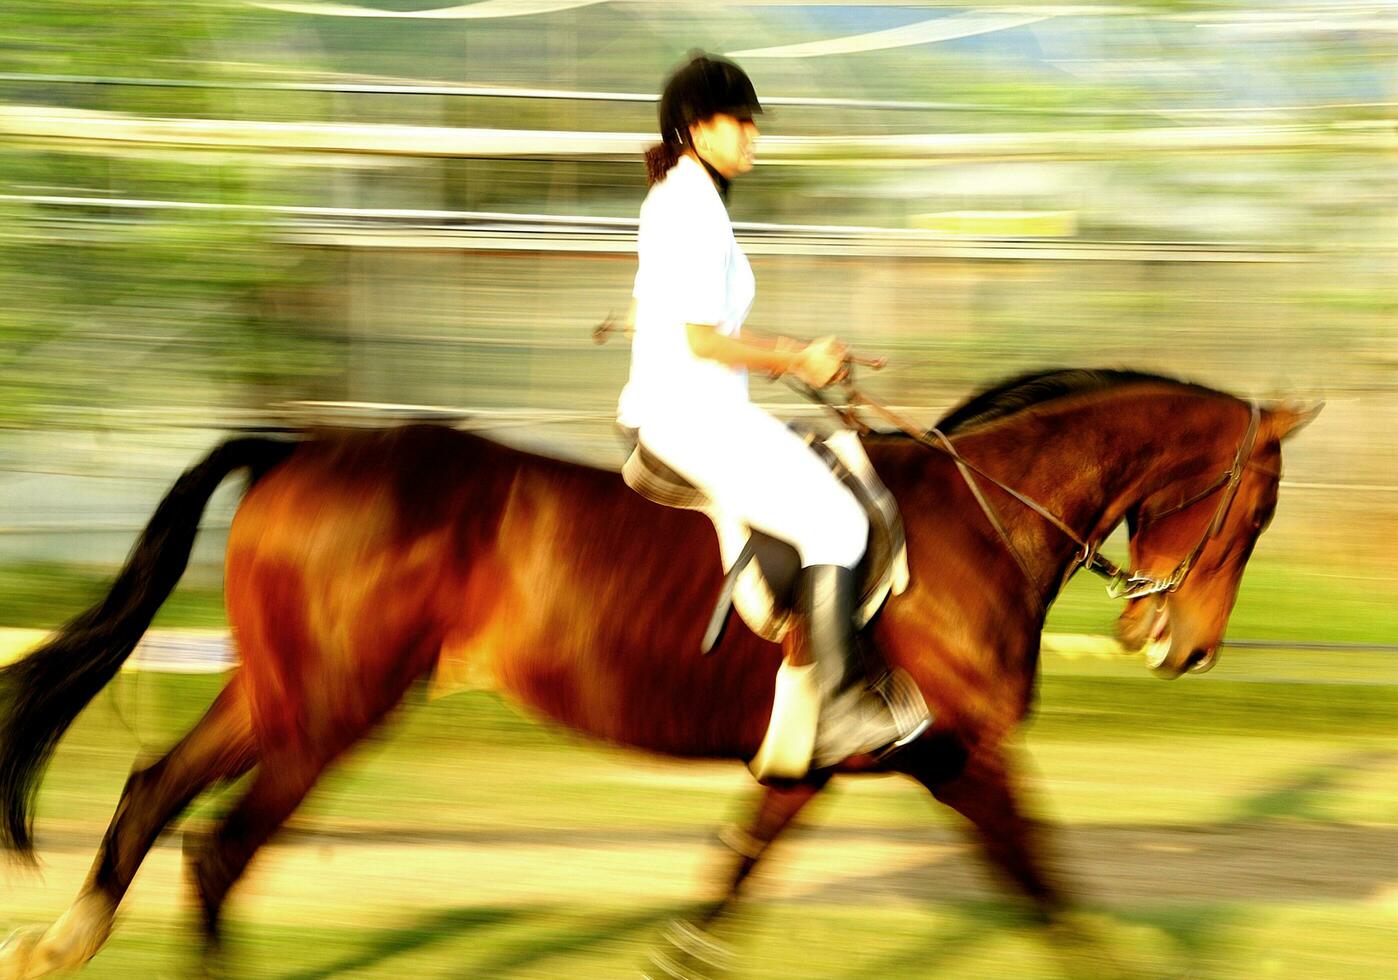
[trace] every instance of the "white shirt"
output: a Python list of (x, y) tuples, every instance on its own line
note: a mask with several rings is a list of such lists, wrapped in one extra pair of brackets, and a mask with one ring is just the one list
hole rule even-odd
[(736, 240), (723, 200), (704, 166), (690, 156), (683, 156), (661, 181), (652, 186), (641, 208), (638, 242), (639, 265), (633, 291), (637, 304), (629, 381), (620, 398), (619, 422), (634, 429), (676, 413), (688, 414), (708, 406), (748, 401), (747, 371), (695, 355), (688, 344), (686, 323), (713, 324), (724, 335), (737, 335), (755, 296), (755, 281), (749, 264)]

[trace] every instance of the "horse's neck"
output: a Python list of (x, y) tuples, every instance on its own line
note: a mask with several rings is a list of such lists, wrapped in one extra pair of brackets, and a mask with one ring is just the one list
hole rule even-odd
[[(1087, 542), (1099, 542), (1123, 519), (1128, 510), (1146, 494), (1222, 460), (1226, 452), (1219, 441), (1227, 400), (1186, 393), (1108, 392), (1087, 404), (1049, 405), (1027, 411), (956, 438), (957, 450), (987, 473), (1040, 504)], [(1070, 536), (1021, 502), (1011, 500), (979, 479), (980, 487), (1011, 540), (1049, 594), (1040, 597), (1048, 603), (1080, 547)]]
[[(1060, 443), (1065, 449), (1075, 446), (1091, 447), (1096, 458), (1071, 460), (1067, 468), (1080, 467), (1076, 488), (1095, 520), (1085, 526), (1093, 541), (1107, 534), (1132, 507), (1151, 494), (1173, 484), (1201, 479), (1227, 468), (1247, 426), (1247, 409), (1235, 400), (1218, 394), (1168, 391), (1151, 397), (1125, 392), (1104, 396), (1101, 402), (1078, 414), (1066, 426)], [(1071, 478), (1067, 472), (1058, 474), (1065, 481)]]

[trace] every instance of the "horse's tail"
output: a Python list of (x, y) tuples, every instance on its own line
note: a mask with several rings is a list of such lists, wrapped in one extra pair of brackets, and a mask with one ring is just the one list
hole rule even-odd
[(228, 474), (249, 467), (252, 482), (289, 456), (298, 443), (254, 436), (227, 440), (181, 476), (157, 508), (105, 598), (60, 629), (38, 649), (0, 671), (0, 844), (32, 859), (32, 809), (40, 777), (55, 746), (77, 715), (118, 672), (183, 574), (189, 560), (200, 519), (212, 494)]

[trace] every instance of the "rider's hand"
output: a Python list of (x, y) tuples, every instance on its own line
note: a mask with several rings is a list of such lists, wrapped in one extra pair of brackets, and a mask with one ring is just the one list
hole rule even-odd
[(826, 336), (810, 343), (798, 353), (793, 361), (791, 370), (801, 381), (817, 389), (823, 388), (842, 377), (846, 370), (849, 354), (848, 347), (835, 336)]

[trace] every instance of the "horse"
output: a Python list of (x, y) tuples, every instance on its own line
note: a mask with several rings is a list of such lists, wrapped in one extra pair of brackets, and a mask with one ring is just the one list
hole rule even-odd
[[(709, 656), (700, 655), (701, 638), (723, 580), (717, 545), (706, 517), (653, 504), (627, 489), (614, 471), (520, 451), (447, 426), (415, 424), (388, 429), (231, 437), (182, 475), (158, 507), (105, 598), (0, 674), (0, 843), (32, 859), (32, 800), (56, 740), (126, 659), (184, 570), (205, 504), (225, 476), (246, 469), (250, 480), (230, 528), (226, 553), (225, 604), (241, 661), (202, 719), (160, 760), (132, 771), (85, 884), (69, 909), (50, 928), (19, 933), (0, 956), (0, 976), (31, 977), (82, 965), (101, 948), (142, 859), (171, 821), (208, 788), (252, 773), (245, 791), (212, 830), (185, 838), (204, 950), (218, 951), (221, 914), (231, 887), (333, 761), (367, 734), (444, 655), (536, 715), (611, 743), (688, 759), (750, 760), (766, 731), (782, 649), (735, 625)], [(700, 925), (716, 923), (774, 840), (835, 775), (889, 771), (910, 777), (970, 822), (985, 857), (1022, 893), (1033, 916), (1052, 922), (1073, 907), (1067, 892), (1045, 868), (1041, 827), (1022, 807), (1009, 741), (1032, 707), (1045, 612), (1070, 574), (1096, 557), (1096, 545), (1125, 520), (1131, 569), (1156, 588), (1130, 590), (1117, 629), (1129, 646), (1153, 645), (1155, 673), (1170, 678), (1213, 665), (1248, 557), (1276, 507), (1283, 440), (1318, 412), (1283, 403), (1261, 406), (1206, 387), (1137, 372), (1061, 370), (1016, 377), (973, 396), (940, 421), (937, 440), (895, 432), (866, 434), (865, 450), (903, 513), (910, 583), (869, 626), (872, 643), (919, 684), (934, 719), (922, 738), (889, 757), (861, 756), (795, 781), (761, 787), (750, 824), (723, 836), (734, 851)]]

